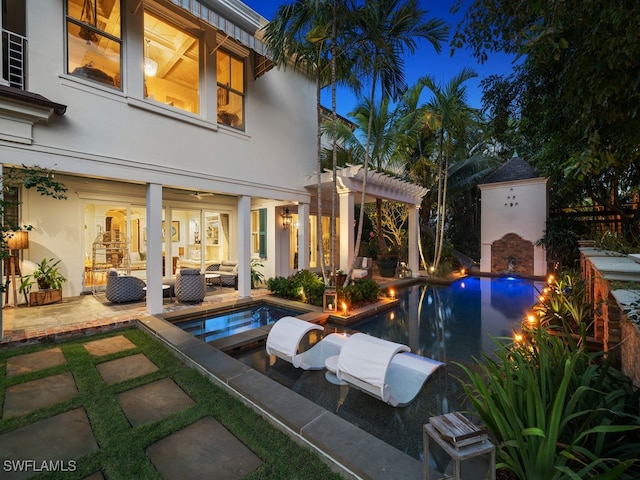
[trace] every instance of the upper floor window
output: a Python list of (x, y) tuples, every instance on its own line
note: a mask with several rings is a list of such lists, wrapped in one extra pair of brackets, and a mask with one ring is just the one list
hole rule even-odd
[(217, 79), (217, 109), (218, 122), (243, 130), (244, 126), (244, 61), (220, 49), (216, 51)]
[(120, 0), (67, 0), (67, 14), (66, 18), (67, 34), (67, 73), (120, 89), (122, 40)]
[(199, 113), (200, 69), (200, 62), (199, 41), (197, 37), (145, 10), (144, 20), (144, 93), (147, 98), (193, 113)]

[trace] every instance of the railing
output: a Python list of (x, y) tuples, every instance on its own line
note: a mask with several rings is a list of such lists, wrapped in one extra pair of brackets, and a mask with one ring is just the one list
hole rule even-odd
[(2, 29), (2, 55), (5, 61), (6, 69), (3, 73), (3, 78), (9, 82), (10, 86), (24, 90), (26, 87), (26, 65), (27, 39), (26, 37), (4, 29)]

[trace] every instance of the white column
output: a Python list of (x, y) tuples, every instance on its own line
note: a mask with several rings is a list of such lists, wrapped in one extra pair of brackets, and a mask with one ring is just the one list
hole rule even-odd
[(342, 269), (346, 272), (351, 267), (353, 260), (353, 250), (355, 246), (354, 219), (354, 204), (355, 202), (354, 193), (347, 190), (339, 192), (339, 211), (340, 231), (339, 254), (339, 264), (335, 267)]
[(146, 303), (148, 313), (153, 314), (157, 314), (162, 313), (163, 307), (162, 272), (162, 251), (163, 247), (162, 236), (162, 185), (158, 184), (147, 184), (146, 206), (147, 212), (147, 249), (146, 272), (147, 278), (146, 282), (147, 286)]
[(310, 244), (310, 239), (309, 216), (310, 208), (309, 204), (298, 204), (298, 243), (297, 247), (298, 251), (298, 270), (309, 270), (310, 254), (309, 248)]
[(250, 208), (251, 204), (251, 198), (247, 196), (239, 196), (237, 207), (238, 221), (238, 297), (242, 298), (251, 296), (251, 281), (250, 268), (251, 246), (250, 242), (251, 238), (251, 224), (250, 220), (251, 214)]
[(418, 245), (419, 211), (420, 205), (407, 205), (408, 211), (408, 267), (411, 269), (413, 277), (419, 277), (419, 254)]

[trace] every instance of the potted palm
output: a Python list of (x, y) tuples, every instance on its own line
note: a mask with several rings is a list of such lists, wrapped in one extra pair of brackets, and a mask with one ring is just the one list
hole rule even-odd
[(264, 275), (258, 268), (265, 266), (256, 259), (252, 259), (250, 264), (251, 272), (251, 289), (255, 288), (259, 285), (263, 285), (265, 279)]
[[(29, 295), (29, 305), (42, 305), (59, 302), (62, 298), (62, 285), (67, 280), (61, 272), (59, 266), (61, 260), (48, 259), (44, 258), (37, 266), (36, 270), (32, 273), (23, 277), (19, 289), (20, 293), (24, 293)], [(30, 292), (34, 284), (38, 284), (38, 291)]]

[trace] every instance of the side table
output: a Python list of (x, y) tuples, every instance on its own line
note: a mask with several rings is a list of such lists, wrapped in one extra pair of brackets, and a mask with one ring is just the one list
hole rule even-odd
[(423, 425), (424, 470), (424, 479), (429, 480), (429, 442), (431, 438), (450, 456), (453, 462), (453, 480), (462, 480), (461, 473), (461, 461), (485, 454), (490, 454), (489, 464), (490, 479), (495, 480), (496, 476), (496, 472), (495, 465), (496, 461), (495, 446), (488, 440), (459, 447), (457, 447), (449, 441), (442, 437), (440, 433), (431, 423)]

